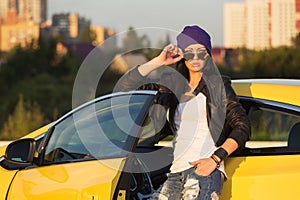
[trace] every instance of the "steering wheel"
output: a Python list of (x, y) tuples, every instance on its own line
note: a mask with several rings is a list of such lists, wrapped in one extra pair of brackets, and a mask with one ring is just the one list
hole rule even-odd
[(55, 154), (54, 159), (56, 161), (61, 161), (70, 160), (77, 159), (76, 157), (66, 150), (62, 148), (58, 147), (60, 148), (56, 148), (55, 151), (54, 156)]

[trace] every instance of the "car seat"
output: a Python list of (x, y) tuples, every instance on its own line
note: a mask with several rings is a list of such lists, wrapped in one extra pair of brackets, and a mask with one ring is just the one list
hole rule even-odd
[(288, 139), (288, 147), (293, 147), (291, 148), (299, 147), (300, 149), (300, 122), (298, 122), (294, 124), (290, 131)]

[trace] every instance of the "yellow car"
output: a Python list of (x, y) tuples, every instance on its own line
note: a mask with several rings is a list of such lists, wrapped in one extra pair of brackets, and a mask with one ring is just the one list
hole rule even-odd
[[(147, 199), (166, 179), (172, 159), (171, 132), (165, 122), (166, 114), (162, 108), (164, 101), (160, 101), (166, 94), (155, 91), (132, 91), (115, 93), (98, 98), (75, 109), (50, 125), (46, 126), (26, 137), (11, 143), (6, 147), (5, 156), (0, 157), (0, 198), (9, 200), (14, 199), (95, 199)], [(224, 185), (221, 199), (225, 200), (270, 199), (295, 199), (295, 188), (299, 187), (300, 170), (300, 80), (272, 80), (233, 80), (233, 86), (248, 114), (252, 127), (251, 140), (247, 142), (245, 147), (237, 151), (226, 160), (226, 170), (228, 177)], [(154, 112), (160, 112), (157, 116), (161, 124), (153, 123), (152, 117)]]
[(250, 140), (246, 144), (246, 148), (239, 151), (226, 160), (226, 168), (228, 180), (225, 182), (221, 199), (245, 200), (256, 199), (277, 199), (295, 199), (295, 188), (299, 188), (300, 168), (300, 80), (292, 80), (266, 79), (264, 80), (239, 80), (233, 81), (233, 86), (248, 114), (251, 124), (252, 131)]

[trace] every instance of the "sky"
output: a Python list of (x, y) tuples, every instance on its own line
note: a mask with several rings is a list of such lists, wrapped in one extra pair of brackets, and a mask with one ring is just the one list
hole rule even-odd
[[(146, 34), (153, 43), (161, 39), (164, 40), (168, 33), (172, 38), (172, 35), (182, 30), (184, 26), (196, 24), (205, 29), (211, 36), (213, 46), (223, 46), (223, 5), (227, 2), (243, 2), (246, 0), (48, 0), (48, 20), (51, 20), (51, 16), (54, 14), (65, 13), (76, 13), (83, 17), (91, 20), (91, 24), (105, 27), (116, 30), (118, 34), (124, 32), (131, 26), (138, 30), (142, 30), (137, 34)], [(156, 31), (148, 31), (153, 29)]]

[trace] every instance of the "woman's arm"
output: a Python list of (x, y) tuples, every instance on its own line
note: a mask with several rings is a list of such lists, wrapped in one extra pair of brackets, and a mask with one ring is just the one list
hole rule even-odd
[(227, 138), (231, 138), (231, 139), (235, 140), (238, 145), (238, 147), (244, 145), (247, 140), (249, 140), (251, 133), (251, 128), (250, 121), (245, 110), (242, 106), (238, 99), (229, 81), (229, 83), (225, 84), (226, 94), (226, 105), (227, 103), (226, 112), (226, 125), (230, 127), (231, 127), (231, 131), (228, 133)]
[[(146, 76), (150, 74), (153, 71), (162, 66), (167, 66), (175, 63), (182, 59), (183, 55), (182, 56), (182, 51), (174, 45), (170, 44), (171, 45), (166, 46), (162, 52), (156, 57), (145, 63), (136, 67), (129, 71), (121, 77), (117, 84), (116, 89), (118, 91), (127, 91), (139, 88), (141, 86), (146, 83), (151, 82), (146, 79)], [(174, 55), (178, 55), (175, 58)]]
[(225, 81), (226, 97), (227, 104), (226, 108), (226, 126), (230, 126), (231, 130), (226, 137), (227, 138), (217, 151), (214, 153), (213, 157), (216, 158), (217, 162), (220, 162), (225, 159), (231, 154), (239, 147), (245, 144), (246, 141), (249, 140), (251, 132), (251, 126), (247, 114), (245, 110), (240, 103), (236, 94), (231, 86), (230, 81)]
[(166, 46), (160, 54), (156, 57), (144, 64), (139, 66), (138, 69), (141, 75), (144, 76), (148, 75), (150, 73), (161, 66), (167, 66), (175, 63), (182, 59), (183, 57), (182, 51), (179, 48), (172, 44), (171, 44), (167, 46)]

